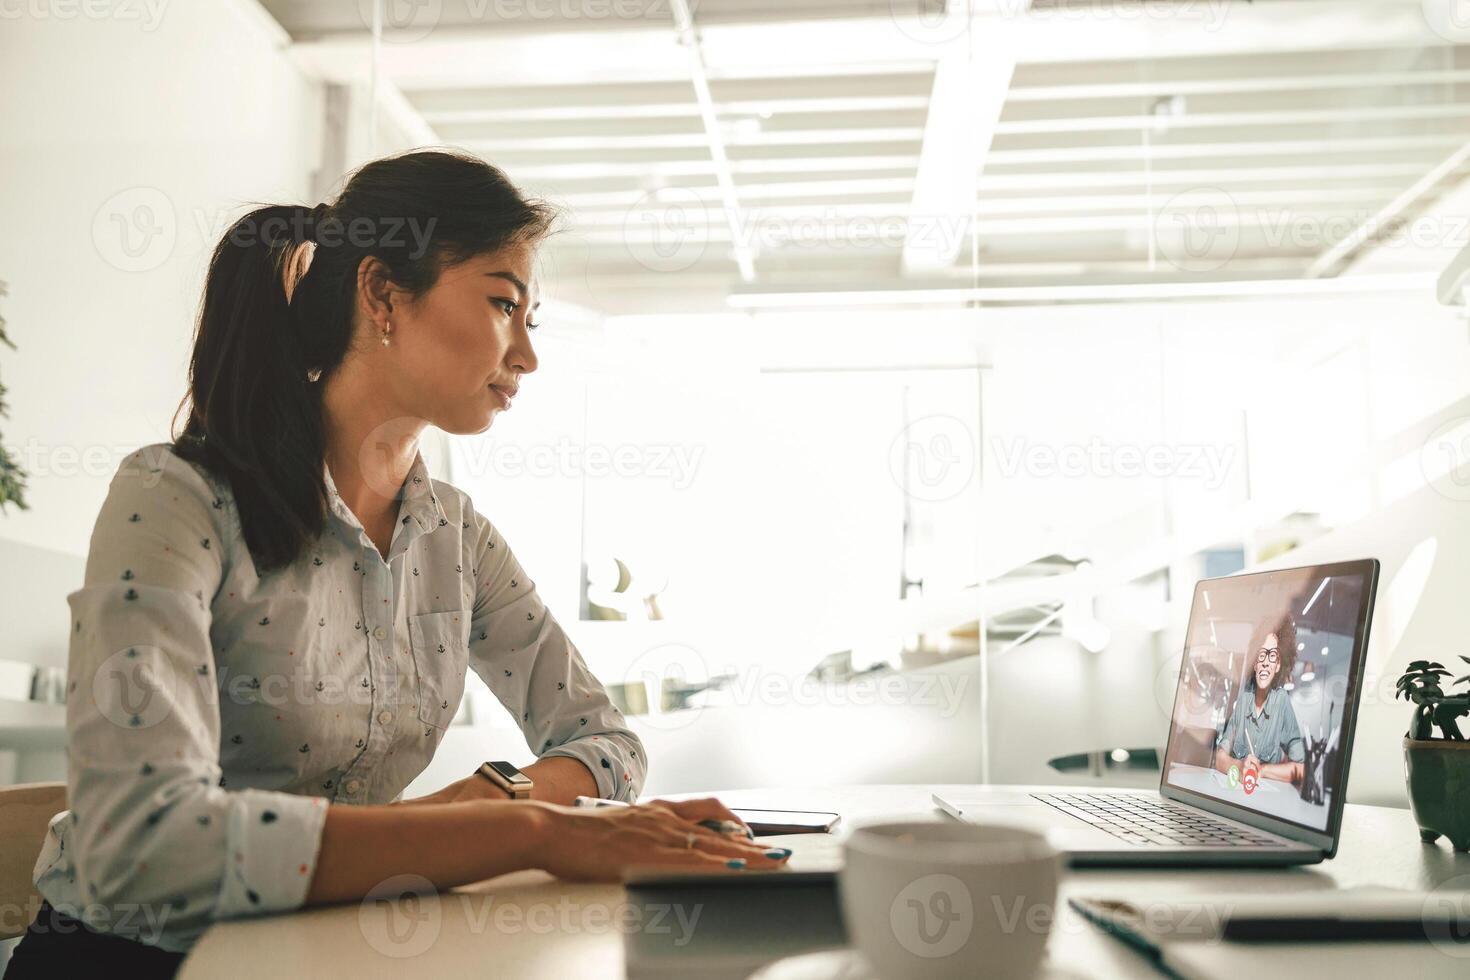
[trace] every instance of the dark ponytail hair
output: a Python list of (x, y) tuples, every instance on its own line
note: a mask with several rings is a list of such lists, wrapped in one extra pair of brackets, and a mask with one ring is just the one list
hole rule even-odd
[[(339, 197), (328, 206), (262, 206), (236, 221), (215, 248), (209, 267), (190, 366), (186, 425), (174, 438), (175, 452), (231, 485), (248, 549), (260, 574), (291, 564), (324, 530), (328, 503), (322, 473), (326, 441), (321, 399), (322, 384), (308, 382), (308, 372), (319, 370), (322, 382), (341, 364), (352, 342), (359, 266), (370, 255), (383, 262), (394, 285), (416, 297), (433, 286), (444, 267), (511, 245), (537, 241), (548, 233), (556, 214), (548, 204), (525, 197), (500, 170), (471, 155), (442, 151), (416, 151), (367, 163), (353, 175)], [(298, 245), (316, 243), (309, 267), (287, 301), (282, 276)]]

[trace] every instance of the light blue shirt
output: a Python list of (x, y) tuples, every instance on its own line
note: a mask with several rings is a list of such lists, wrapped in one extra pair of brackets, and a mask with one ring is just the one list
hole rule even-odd
[(594, 774), (601, 797), (635, 801), (647, 772), (643, 747), (546, 606), (497, 530), (456, 487), (431, 479), (420, 457), (407, 478), (386, 562), (325, 473), (331, 511), (321, 539), (292, 565), (260, 577), (246, 548), (230, 488), (179, 457), (165, 443), (130, 454), (114, 477), (93, 531), (83, 588), (72, 593), (67, 712), (69, 809), (54, 817), (36, 868), (36, 888), (54, 906), (106, 931), (185, 951), (214, 919), (294, 909), (302, 904), (312, 879), (327, 805), (393, 802), (426, 766), (456, 713), (471, 666), (512, 714), (538, 757), (576, 757)]
[(1258, 759), (1265, 765), (1287, 760), (1299, 762), (1304, 760), (1304, 743), (1290, 695), (1281, 687), (1269, 689), (1259, 714), (1255, 709), (1255, 681), (1253, 676), (1239, 693), (1232, 714), (1219, 734), (1216, 745), (1225, 746), (1233, 758), (1245, 758), (1252, 745)]

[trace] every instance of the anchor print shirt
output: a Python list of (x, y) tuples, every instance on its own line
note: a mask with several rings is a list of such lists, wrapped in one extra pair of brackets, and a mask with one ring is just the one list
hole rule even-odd
[(385, 562), (326, 474), (330, 511), (323, 535), (294, 565), (259, 576), (245, 545), (229, 486), (156, 443), (130, 454), (115, 474), (93, 531), (83, 587), (67, 596), (71, 614), (67, 705), (69, 809), (54, 817), (36, 868), (36, 888), (51, 904), (96, 928), (176, 951), (187, 950), (213, 920), (297, 908), (308, 893), (327, 805), (392, 803), (428, 763), (460, 703), (469, 666), (514, 716), (538, 757), (568, 756), (585, 763), (604, 798), (634, 801), (645, 777), (644, 749), (548, 609), (499, 533), (459, 489), (430, 477), (420, 456), (405, 481), (395, 533)]

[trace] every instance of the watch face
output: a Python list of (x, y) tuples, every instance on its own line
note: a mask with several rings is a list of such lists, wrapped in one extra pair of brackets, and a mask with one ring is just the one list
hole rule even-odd
[(485, 763), (511, 785), (531, 784), (532, 780), (522, 774), (518, 768), (505, 761), (493, 761)]

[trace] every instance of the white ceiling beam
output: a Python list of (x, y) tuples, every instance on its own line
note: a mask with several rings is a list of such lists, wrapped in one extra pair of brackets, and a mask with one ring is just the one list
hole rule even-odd
[(1350, 180), (1360, 182), (1380, 182), (1420, 175), (1425, 165), (1416, 162), (1364, 163), (1359, 162), (1337, 163), (1325, 160), (1307, 165), (1214, 167), (1116, 171), (1044, 172), (982, 176), (978, 184), (980, 193), (1013, 193), (1019, 191), (1151, 186), (1156, 189), (1213, 185), (1234, 187), (1260, 183), (1302, 183), (1317, 187), (1325, 181)]
[[(1439, 184), (1461, 169), (1470, 158), (1470, 142), (1467, 142), (1387, 203), (1379, 210), (1326, 250), (1311, 264), (1305, 275), (1309, 278), (1321, 277), (1335, 270), (1341, 262), (1371, 240), (1389, 230), (1395, 220), (1407, 212), (1422, 198)], [(1439, 235), (1445, 238), (1449, 225), (1443, 225)], [(1457, 226), (1460, 234), (1464, 235), (1465, 225), (1461, 221)]]
[[(499, 123), (561, 121), (581, 121), (591, 119), (647, 119), (692, 118), (698, 114), (698, 106), (693, 100), (685, 102), (629, 103), (613, 105), (589, 105), (577, 104), (541, 107), (495, 107), (433, 110), (423, 112), (424, 118), (433, 123)], [(742, 100), (721, 102), (716, 105), (720, 115), (762, 117), (776, 114), (797, 113), (906, 111), (922, 110), (928, 105), (928, 97), (920, 95), (902, 95)]]
[[(514, 163), (517, 179), (525, 181), (599, 179), (614, 177), (658, 179), (710, 175), (714, 169), (709, 160), (614, 161), (579, 163), (547, 162), (528, 160)], [(788, 158), (735, 159), (730, 162), (734, 173), (818, 173), (863, 172), (877, 170), (911, 171), (917, 160), (916, 154), (879, 156), (840, 156), (822, 155)]]
[[(965, 221), (946, 232), (967, 238), (971, 235), (986, 238), (1131, 232), (1146, 235), (1154, 229), (1156, 218), (1146, 213), (1038, 216), (1006, 218), (982, 218), (974, 222)], [(1261, 229), (1281, 237), (1284, 246), (1290, 243), (1293, 224), (1301, 221), (1332, 227), (1361, 219), (1362, 207), (1331, 208), (1319, 207), (1309, 208), (1236, 209), (1221, 213), (1217, 221), (1221, 227)], [(783, 219), (779, 225), (762, 226), (760, 212), (746, 217), (749, 232), (741, 238), (772, 233), (800, 241), (802, 235), (823, 234), (822, 214), (802, 215), (803, 220)], [(852, 225), (860, 221), (868, 239), (886, 232), (884, 221), (907, 221), (902, 204), (886, 214), (871, 208), (852, 218), (833, 213), (832, 219)], [(657, 229), (625, 229), (619, 225), (585, 227), (578, 231), (592, 241), (657, 240)], [(717, 224), (708, 225), (706, 237), (709, 241), (730, 241), (727, 231)], [(828, 237), (835, 241), (845, 241), (842, 225), (837, 225)]]
[(1070, 146), (1017, 150), (993, 150), (988, 158), (988, 164), (1029, 165), (1052, 163), (1083, 163), (1150, 158), (1154, 161), (1205, 158), (1218, 160), (1229, 157), (1256, 158), (1267, 156), (1313, 157), (1333, 153), (1356, 155), (1374, 152), (1395, 152), (1459, 146), (1464, 136), (1449, 135), (1413, 135), (1370, 137), (1201, 142), (1173, 144), (1094, 146)]
[(1350, 256), (1340, 276), (1394, 272), (1448, 269), (1470, 242), (1470, 180), (1461, 176), (1457, 186), (1453, 186), (1416, 214), (1404, 234), (1385, 240), (1372, 241)]
[[(989, 259), (978, 268), (980, 282), (1017, 284), (1020, 279), (1051, 279), (1076, 284), (1099, 284), (1123, 281), (1157, 281), (1157, 269), (1150, 270), (1146, 257), (1123, 259), (1098, 254), (1061, 261), (1046, 262), (1030, 260), (1004, 261)], [(783, 255), (783, 264), (768, 275), (770, 288), (787, 288), (782, 284), (799, 283), (802, 288), (818, 288), (818, 279), (840, 289), (853, 282), (855, 268), (880, 268), (881, 274), (869, 278), (869, 285), (886, 281), (880, 277), (890, 275), (895, 249), (870, 249), (858, 256), (850, 246), (838, 245), (826, 249), (804, 248), (794, 255)], [(1298, 278), (1311, 257), (1300, 253), (1236, 256), (1225, 271), (1200, 276), (1201, 280), (1220, 281), (1269, 278)], [(647, 268), (627, 260), (627, 251), (615, 244), (584, 243), (576, 252), (578, 264), (594, 263), (586, 277), (633, 282), (646, 281)], [(931, 283), (937, 286), (949, 281), (969, 284), (972, 279), (969, 268), (959, 267), (936, 271)], [(693, 266), (692, 274), (713, 274), (720, 289), (729, 285), (728, 273), (721, 274), (722, 264)], [(893, 288), (912, 288), (914, 281), (894, 282)]]
[[(904, 275), (921, 274), (930, 269), (954, 265), (961, 243), (958, 236), (935, 233), (940, 229), (955, 227), (971, 214), (975, 201), (974, 187), (999, 122), (1015, 66), (1010, 32), (1015, 16), (984, 15), (974, 9), (970, 0), (953, 0), (939, 29), (960, 32), (965, 44), (948, 46), (937, 63), (912, 196), (910, 214), (934, 216), (934, 221), (911, 222), (902, 251), (901, 266)], [(1013, 0), (1024, 8), (1030, 0)]]
[[(531, 137), (508, 136), (491, 140), (461, 140), (458, 144), (478, 152), (532, 152), (566, 150), (661, 149), (702, 148), (708, 145), (706, 132), (692, 133), (653, 133), (622, 135), (578, 135)], [(723, 139), (729, 145), (742, 147), (775, 146), (802, 146), (849, 143), (860, 144), (899, 142), (917, 144), (923, 137), (923, 128), (915, 127), (848, 128), (789, 130), (765, 130)]]
[(741, 218), (738, 200), (721, 130), (716, 115), (699, 36), (695, 29), (692, 15), (687, 0), (670, 0), (674, 21), (674, 29), (687, 53), (690, 74), (719, 191), (723, 212), (731, 232), (733, 253), (742, 281), (751, 282), (755, 277), (753, 252), (740, 234)]
[[(1256, 127), (1279, 125), (1310, 125), (1381, 121), (1388, 122), (1434, 119), (1470, 119), (1470, 103), (1446, 102), (1436, 104), (1333, 108), (1274, 111), (1186, 113), (1169, 118), (1170, 130), (1231, 126)], [(1119, 130), (1136, 131), (1150, 127), (1158, 121), (1152, 115), (1137, 114), (1122, 116), (1100, 116), (1006, 121), (997, 124), (994, 131), (999, 135), (1095, 132)]]
[[(1372, 154), (1450, 149), (1462, 143), (1461, 136), (1422, 136), (1183, 144), (1152, 147), (1155, 162), (1204, 158), (1216, 161), (1239, 157), (1247, 169), (1258, 158), (1276, 156), (1302, 156), (1321, 160), (1320, 167), (1325, 176), (1332, 176), (1336, 164), (1323, 157), (1346, 156), (1356, 158), (1353, 165)], [(513, 163), (517, 178), (524, 181), (567, 181), (618, 178), (679, 178), (709, 176), (714, 168), (708, 159), (580, 162), (556, 162), (523, 158)], [(730, 166), (736, 174), (857, 173), (875, 171), (912, 171), (916, 164), (916, 154), (893, 155), (772, 157), (733, 159)], [(991, 150), (990, 163), (1019, 166), (1143, 160), (1143, 147), (1130, 145), (1007, 151)], [(1135, 179), (1135, 172), (1062, 172), (983, 175), (979, 186), (1062, 186), (1106, 186)], [(1294, 179), (1300, 168), (1264, 167), (1259, 176), (1250, 169), (1153, 170), (1155, 181), (1165, 181), (1177, 172), (1180, 180), (1217, 181), (1224, 179), (1209, 174), (1239, 173), (1242, 179), (1271, 179), (1269, 173), (1281, 173), (1280, 179)], [(1410, 171), (1393, 173), (1410, 177), (1422, 172), (1428, 161)], [(1397, 165), (1391, 162), (1365, 165), (1389, 167)]]
[[(1156, 81), (1129, 83), (1010, 87), (1006, 98), (1008, 104), (1116, 99), (1149, 99), (1175, 95), (1255, 95), (1359, 89), (1381, 90), (1419, 86), (1440, 86), (1470, 83), (1470, 70), (1424, 70), (1377, 74), (1368, 72), (1262, 78), (1198, 79), (1182, 82)], [(488, 94), (475, 89), (451, 94), (477, 96), (445, 103), (442, 99), (414, 99), (414, 104), (428, 123), (499, 123), (599, 119), (657, 119), (694, 117), (699, 109), (692, 99), (663, 98), (640, 102), (636, 93), (619, 102), (573, 101), (579, 96), (552, 85), (558, 96), (553, 102), (530, 97), (534, 88), (513, 89), (509, 100), (504, 89)], [(792, 113), (910, 111), (925, 109), (931, 100), (928, 94), (877, 94), (810, 97), (792, 94), (756, 98), (716, 99), (721, 116), (763, 116)]]
[(1322, 279), (1285, 279), (1085, 285), (1005, 286), (881, 289), (739, 292), (727, 296), (727, 306), (736, 309), (869, 308), (879, 306), (960, 306), (989, 303), (1043, 303), (1170, 300), (1267, 296), (1348, 295), (1367, 293), (1421, 292), (1434, 289), (1433, 274), (1402, 274)]
[[(914, 126), (767, 128), (722, 134), (726, 144), (739, 147), (824, 145), (837, 143), (928, 142), (935, 146), (931, 154), (921, 149), (921, 171), (926, 154), (949, 173), (958, 169), (958, 163), (944, 166), (972, 140), (989, 147), (988, 135), (1074, 134), (1088, 132), (1136, 132), (1155, 121), (1150, 115), (995, 122), (972, 136), (970, 127), (961, 126), (959, 133), (939, 126)], [(1171, 119), (1171, 128), (1181, 131), (1231, 126), (1246, 128), (1421, 120), (1470, 120), (1470, 102), (1429, 105), (1349, 108), (1345, 109), (1187, 115)], [(498, 136), (492, 139), (459, 139), (457, 143), (481, 152), (536, 152), (566, 150), (703, 148), (706, 144), (705, 132), (655, 132), (620, 134), (582, 133), (548, 136)], [(939, 107), (938, 120), (964, 121), (964, 113), (985, 113), (1004, 95), (972, 97), (967, 104), (960, 101), (965, 84), (951, 79), (956, 75), (970, 76), (962, 67), (948, 71), (936, 71), (936, 98), (929, 117), (935, 118), (934, 108)], [(1153, 144), (1147, 150), (1156, 160), (1181, 151), (1182, 144)], [(996, 150), (990, 159), (998, 163), (1020, 154), (1055, 152), (1051, 150), (1029, 151)], [(1114, 147), (1072, 147), (1072, 151), (1101, 150), (1143, 153), (1141, 145)], [(993, 64), (994, 74), (978, 83), (983, 86), (999, 84), (1003, 66)], [(951, 110), (941, 108), (959, 102), (961, 107)]]
[[(795, 198), (800, 199), (838, 197), (846, 195), (909, 194), (914, 182), (912, 176), (841, 180), (817, 180), (767, 183), (742, 183), (740, 190), (741, 200), (747, 203), (762, 200)], [(627, 207), (635, 204), (646, 192), (639, 188), (624, 188), (615, 190), (557, 193), (557, 203), (575, 208)], [(681, 188), (706, 199), (711, 199), (718, 195), (718, 187), (712, 185), (686, 186)]]
[[(980, 278), (1013, 279), (1025, 276), (1046, 277), (1065, 277), (1072, 280), (1093, 276), (1099, 281), (1116, 282), (1120, 276), (1157, 276), (1157, 262), (1151, 266), (1146, 257), (1138, 258), (1105, 257), (1101, 255), (1085, 259), (1051, 262), (1025, 261), (1005, 262), (990, 255), (978, 269)], [(1298, 274), (1305, 261), (1296, 255), (1277, 255), (1237, 256), (1231, 259), (1228, 269), (1223, 269), (1213, 277), (1221, 279), (1262, 277), (1261, 273), (1273, 273), (1285, 276)], [(972, 271), (967, 267), (958, 266), (948, 270), (936, 270), (936, 279), (970, 280)]]
[(1013, 86), (1008, 97), (1010, 103), (1134, 98), (1147, 99), (1176, 95), (1189, 96), (1198, 95), (1262, 94), (1366, 88), (1376, 90), (1405, 87), (1458, 84), (1470, 81), (1470, 70), (1445, 69), (1390, 72), (1351, 72), (1305, 75), (1244, 78), (1206, 78), (1089, 84)]
[[(1148, 215), (1151, 203), (1156, 210), (1160, 203), (1157, 195), (1137, 194), (1041, 197), (1007, 196), (976, 201), (975, 214), (979, 217), (1010, 215), (1083, 215), (1096, 212), (1118, 212), (1125, 215)], [(742, 200), (747, 220), (757, 222), (779, 219), (801, 222), (831, 218), (888, 220), (894, 218), (932, 217), (932, 211), (917, 210), (911, 201), (872, 202), (805, 201), (794, 204), (757, 204), (742, 188)], [(1382, 189), (1353, 187), (1240, 191), (1229, 192), (1234, 208), (1276, 208), (1276, 215), (1287, 209), (1293, 213), (1311, 212), (1313, 205), (1379, 207), (1391, 192)], [(628, 209), (636, 205), (641, 195), (631, 195), (619, 204), (578, 207), (558, 197), (557, 201), (574, 209), (573, 223), (583, 227), (620, 227), (626, 222)], [(950, 217), (950, 228), (965, 229), (972, 214), (969, 208)], [(722, 219), (708, 213), (691, 215), (691, 221), (717, 222)], [(1263, 215), (1261, 221), (1271, 221), (1271, 215)], [(708, 202), (718, 203), (716, 194)]]
[[(1322, 189), (1327, 182), (1353, 180), (1355, 188), (1398, 189), (1402, 178), (1417, 178), (1426, 169), (1420, 164), (1331, 164), (1280, 167), (1202, 168), (1175, 171), (1083, 172), (1059, 172), (981, 177), (977, 196), (983, 211), (987, 195), (1013, 197), (1018, 193), (1042, 191), (1081, 191), (1106, 188), (1190, 188), (1205, 184), (1254, 189), (1253, 184), (1300, 183), (1308, 193)], [(844, 179), (817, 179), (767, 182), (743, 181), (740, 188), (741, 199), (747, 203), (787, 199), (838, 198), (850, 196), (911, 194), (914, 182), (912, 175)], [(548, 187), (541, 192), (553, 195), (558, 203), (572, 208), (629, 207), (646, 193), (641, 187), (618, 186), (601, 189), (574, 190)], [(681, 185), (683, 189), (710, 200), (719, 192), (715, 184)]]
[[(1165, 3), (1148, 3), (1148, 16), (1123, 16), (1111, 8), (1046, 7), (1012, 18), (1013, 52), (1018, 63), (1094, 62), (1101, 54), (1116, 60), (1271, 54), (1360, 48), (1431, 47), (1450, 44), (1455, 31), (1430, 27), (1419, 0), (1370, 0), (1349, 4), (1302, 0), (1277, 0), (1268, 4), (1202, 4), (1194, 0), (1177, 0), (1172, 11)], [(442, 28), (410, 43), (382, 45), (383, 72), (406, 90), (500, 85), (515, 86), (552, 78), (563, 84), (604, 84), (608, 78), (630, 81), (686, 80), (687, 60), (667, 32), (656, 25), (616, 30), (614, 44), (604, 23), (588, 20), (571, 29), (534, 31)], [(866, 73), (878, 66), (916, 71), (933, 62), (958, 39), (936, 32), (932, 18), (886, 12), (864, 17), (706, 25), (701, 28), (702, 50), (711, 79), (786, 72), (791, 65), (809, 72)], [(364, 31), (354, 31), (294, 44), (302, 60), (326, 80), (357, 81), (366, 71), (369, 39)]]

